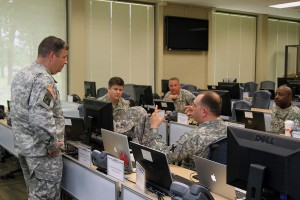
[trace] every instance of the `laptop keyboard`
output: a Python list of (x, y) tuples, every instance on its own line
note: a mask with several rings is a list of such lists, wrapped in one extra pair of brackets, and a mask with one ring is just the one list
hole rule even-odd
[(245, 191), (235, 188), (236, 196), (237, 199), (240, 200), (246, 199), (246, 191)]

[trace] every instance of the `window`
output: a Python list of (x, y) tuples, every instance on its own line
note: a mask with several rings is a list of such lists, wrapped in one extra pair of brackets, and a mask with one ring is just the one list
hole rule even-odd
[(255, 80), (255, 61), (256, 39), (256, 17), (250, 16), (226, 13), (218, 12), (213, 12), (212, 19), (212, 65), (212, 69), (209, 69), (209, 84), (217, 84), (217, 82), (223, 81), (223, 78), (237, 78), (237, 82), (246, 82)]
[(86, 13), (87, 25), (87, 60), (85, 80), (96, 81), (97, 88), (102, 87), (107, 87), (108, 80), (113, 76), (119, 76), (123, 78), (126, 83), (149, 85), (153, 86), (154, 82), (154, 6), (149, 4), (142, 4), (113, 1), (102, 1), (90, 0), (86, 8), (88, 9)]
[[(60, 0), (47, 0), (49, 1), (33, 0), (20, 1), (12, 0), (0, 0), (0, 49), (0, 104), (6, 105), (6, 101), (10, 99), (10, 87), (13, 76), (15, 72), (24, 67), (27, 66), (37, 59), (37, 51), (39, 43), (47, 36), (52, 35), (59, 37), (66, 40), (66, 1)], [(63, 71), (54, 77), (57, 81), (59, 90), (62, 98), (66, 98), (66, 86), (67, 82), (66, 77), (66, 66)]]

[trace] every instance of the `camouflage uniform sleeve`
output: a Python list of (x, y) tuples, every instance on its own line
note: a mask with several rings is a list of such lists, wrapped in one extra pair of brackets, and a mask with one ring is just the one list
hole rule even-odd
[(163, 101), (171, 101), (171, 99), (169, 97), (171, 93), (170, 92), (169, 90), (165, 95), (163, 99)]
[(276, 115), (276, 111), (275, 106), (273, 106), (271, 116), (270, 128), (270, 132), (276, 133), (280, 130), (277, 128), (276, 127), (277, 122), (276, 122), (277, 120), (275, 116)]
[(39, 75), (35, 80), (30, 96), (29, 103), (29, 118), (30, 124), (33, 128), (36, 139), (39, 143), (44, 143), (48, 150), (52, 151), (56, 149), (56, 144), (57, 140), (55, 120), (54, 118), (52, 109), (53, 109), (55, 94), (57, 93), (53, 89), (53, 84), (49, 77), (41, 75)]
[(144, 145), (157, 150), (159, 151), (166, 152), (167, 150), (167, 145), (164, 141), (162, 137), (159, 133), (159, 129), (157, 128), (153, 128), (146, 130), (143, 136), (142, 143), (142, 145)]
[(197, 155), (203, 157), (204, 152), (207, 145), (205, 145), (205, 140), (201, 139), (197, 133), (196, 130), (193, 130), (188, 133), (183, 134), (176, 144), (170, 145), (168, 148), (167, 157), (170, 163), (176, 162), (178, 161), (182, 161), (188, 158), (193, 159), (193, 155)]
[(185, 98), (186, 96), (186, 101), (187, 105), (192, 105), (196, 97), (195, 96), (195, 95), (188, 91), (187, 91), (186, 95)]

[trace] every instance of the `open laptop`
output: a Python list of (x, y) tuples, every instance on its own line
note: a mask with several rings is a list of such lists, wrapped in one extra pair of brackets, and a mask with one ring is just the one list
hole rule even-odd
[(154, 104), (158, 106), (158, 109), (168, 111), (173, 111), (175, 110), (175, 106), (173, 101), (166, 101), (155, 99), (154, 102)]
[(133, 142), (130, 142), (135, 161), (139, 162), (145, 170), (146, 178), (146, 187), (151, 191), (162, 194), (162, 195), (166, 195), (170, 196), (170, 187), (174, 179), (175, 180), (190, 186), (194, 183), (193, 182), (180, 176), (173, 174), (171, 174), (169, 166), (166, 155), (165, 153), (150, 148)]
[(133, 159), (131, 158), (128, 140), (128, 137), (125, 135), (104, 129), (101, 129), (102, 138), (104, 146), (104, 150), (115, 157), (124, 161), (124, 168), (125, 172), (130, 173), (134, 172), (135, 170), (132, 163)]
[(262, 112), (254, 111), (241, 109), (237, 109), (235, 110), (236, 114), (236, 118), (237, 122), (244, 123), (246, 128), (263, 131), (266, 131), (264, 113)]
[[(245, 191), (240, 190), (226, 183), (226, 165), (221, 164), (201, 157), (195, 156), (194, 155), (194, 160), (197, 174), (199, 182), (199, 184), (207, 188), (214, 193), (215, 193), (228, 199), (233, 200), (242, 198), (242, 196), (246, 196), (245, 195)], [(237, 190), (238, 190), (244, 194), (240, 195), (239, 194), (237, 198)]]

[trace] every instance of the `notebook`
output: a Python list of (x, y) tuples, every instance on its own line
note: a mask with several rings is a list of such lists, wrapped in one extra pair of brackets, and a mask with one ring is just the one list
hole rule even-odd
[(207, 188), (212, 192), (231, 200), (234, 200), (238, 198), (242, 198), (241, 196), (237, 197), (236, 190), (238, 190), (243, 193), (244, 193), (245, 196), (245, 191), (242, 191), (226, 183), (226, 165), (221, 164), (207, 159), (196, 156), (194, 156), (194, 160), (197, 174), (198, 176), (199, 184)]
[(175, 110), (175, 106), (173, 101), (166, 101), (155, 99), (154, 102), (155, 105), (157, 105), (158, 109), (168, 111), (173, 111)]
[(131, 173), (135, 171), (132, 163), (133, 159), (131, 158), (129, 146), (128, 141), (128, 137), (125, 135), (104, 129), (101, 129), (102, 138), (104, 146), (104, 150), (115, 157), (124, 161), (124, 169), (127, 173)]
[(165, 153), (150, 148), (133, 142), (130, 142), (135, 161), (139, 162), (145, 170), (146, 178), (146, 186), (150, 191), (154, 192), (158, 192), (161, 194), (170, 196), (170, 187), (174, 179), (175, 180), (181, 182), (190, 186), (193, 182), (180, 176), (173, 174), (171, 174), (169, 166), (166, 155)]

